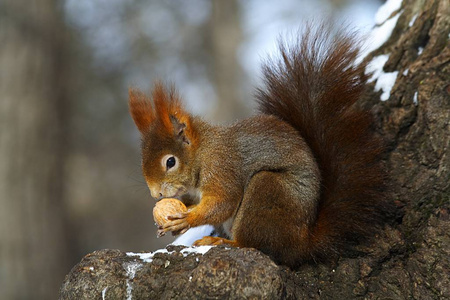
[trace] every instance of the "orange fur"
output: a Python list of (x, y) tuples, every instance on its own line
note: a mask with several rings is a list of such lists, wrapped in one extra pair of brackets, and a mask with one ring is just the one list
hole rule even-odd
[(174, 88), (167, 90), (161, 82), (157, 82), (154, 86), (151, 99), (137, 89), (129, 89), (129, 108), (136, 125), (141, 133), (144, 134), (149, 131), (150, 127), (156, 123), (162, 125), (158, 129), (159, 134), (166, 135), (178, 134), (180, 129), (192, 145), (198, 146), (199, 136), (196, 130), (192, 124), (192, 116), (184, 110), (179, 97)]
[(138, 90), (129, 88), (129, 109), (133, 119), (136, 125), (141, 133), (147, 131), (152, 123), (153, 123), (156, 117), (153, 112), (150, 100), (143, 93)]
[(155, 105), (155, 111), (156, 115), (160, 120), (163, 125), (168, 132), (173, 132), (173, 125), (170, 119), (171, 114), (173, 114), (175, 109), (179, 105), (176, 97), (174, 97), (174, 93), (167, 93), (164, 87), (161, 83), (156, 83), (152, 93), (153, 100)]

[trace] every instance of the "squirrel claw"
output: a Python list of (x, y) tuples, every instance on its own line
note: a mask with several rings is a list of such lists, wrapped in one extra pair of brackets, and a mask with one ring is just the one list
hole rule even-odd
[(162, 231), (166, 232), (170, 231), (174, 233), (174, 234), (183, 233), (186, 231), (190, 228), (190, 224), (187, 222), (186, 218), (174, 218), (172, 219), (168, 217), (170, 221), (163, 225)]
[(178, 214), (171, 215), (167, 217), (167, 219), (173, 221), (171, 220), (184, 219), (187, 215), (187, 213), (176, 213)]
[(176, 231), (172, 231), (172, 236), (177, 236), (185, 233), (190, 229), (188, 228), (184, 228), (184, 229)]

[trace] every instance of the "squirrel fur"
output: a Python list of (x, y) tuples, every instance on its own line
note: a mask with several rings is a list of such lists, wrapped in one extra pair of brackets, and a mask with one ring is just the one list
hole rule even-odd
[(277, 262), (294, 268), (305, 262), (336, 257), (363, 238), (372, 236), (382, 222), (386, 202), (384, 192), (386, 175), (380, 157), (384, 152), (383, 143), (372, 131), (373, 119), (371, 113), (360, 109), (356, 103), (364, 89), (367, 78), (364, 74), (365, 63), (356, 64), (360, 43), (353, 33), (339, 30), (333, 35), (329, 27), (322, 25), (314, 27), (310, 25), (292, 47), (280, 43), (280, 61), (269, 61), (263, 68), (265, 86), (256, 91), (260, 114), (227, 126), (212, 125), (186, 112), (174, 88), (167, 89), (160, 83), (156, 84), (150, 97), (137, 90), (130, 89), (129, 98), (130, 112), (142, 136), (142, 165), (144, 177), (154, 198), (178, 198), (188, 205), (188, 212), (170, 216), (170, 222), (159, 228), (160, 236), (170, 231), (176, 234), (183, 233), (189, 228), (207, 224), (214, 225), (221, 236), (200, 238), (194, 245), (210, 245), (227, 244), (232, 246), (257, 248)]

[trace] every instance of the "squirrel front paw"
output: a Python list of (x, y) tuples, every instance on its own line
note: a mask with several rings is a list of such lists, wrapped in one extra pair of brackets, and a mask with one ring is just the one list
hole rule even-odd
[(183, 213), (178, 213), (167, 217), (168, 221), (163, 225), (158, 227), (158, 231), (157, 233), (158, 237), (164, 236), (169, 231), (176, 235), (185, 233), (190, 227), (190, 225), (187, 219), (188, 213), (189, 212), (181, 212)]

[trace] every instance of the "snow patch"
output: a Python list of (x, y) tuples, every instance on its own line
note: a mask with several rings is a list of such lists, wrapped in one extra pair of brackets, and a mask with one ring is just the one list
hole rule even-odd
[(388, 0), (379, 8), (375, 16), (375, 23), (379, 25), (386, 21), (392, 14), (393, 13), (399, 9), (400, 9), (402, 2), (402, 0)]
[(204, 226), (199, 226), (194, 228), (190, 228), (187, 232), (177, 238), (172, 244), (173, 245), (178, 245), (191, 246), (195, 241), (204, 237), (205, 236), (209, 236), (214, 231), (214, 227), (210, 225), (202, 225)]
[(373, 58), (372, 61), (368, 63), (365, 72), (366, 75), (372, 74), (371, 78), (368, 79), (368, 83), (375, 81), (383, 72), (383, 68), (385, 64), (388, 60), (389, 58), (389, 54), (383, 54), (385, 55), (380, 55)]
[(188, 254), (195, 253), (201, 254), (203, 255), (207, 253), (213, 246), (200, 246), (196, 247), (190, 247), (182, 249), (181, 252), (184, 256), (187, 256)]
[(409, 72), (409, 69), (405, 69), (407, 70), (404, 70), (402, 74), (404, 75), (402, 76), (407, 76)]
[(389, 58), (389, 54), (380, 55), (373, 58), (371, 62), (367, 66), (365, 71), (365, 75), (372, 74), (368, 81), (370, 83), (376, 81), (375, 88), (375, 92), (382, 90), (382, 93), (379, 100), (385, 101), (389, 99), (390, 93), (398, 75), (398, 71), (390, 72), (384, 72), (383, 68), (385, 64)]
[(408, 25), (410, 27), (412, 27), (416, 20), (418, 16), (418, 14), (415, 14), (412, 18)]
[(102, 300), (105, 300), (106, 294), (106, 290), (107, 292), (108, 287), (107, 287), (103, 289), (102, 292)]
[(358, 57), (355, 62), (357, 64), (361, 63), (362, 61), (368, 54), (382, 46), (390, 37), (403, 10), (387, 21), (386, 21), (380, 26), (375, 26), (372, 30), (368, 35)]
[(123, 266), (126, 271), (127, 278), (126, 282), (127, 288), (126, 293), (127, 291), (127, 300), (131, 300), (132, 298), (132, 292), (133, 288), (131, 283), (130, 280), (133, 280), (137, 271), (142, 267), (142, 264), (137, 262), (130, 262), (132, 263), (127, 263)]
[(424, 49), (423, 47), (419, 47), (418, 50), (418, 55), (420, 56), (422, 53)]
[(395, 83), (396, 79), (398, 75), (398, 71), (394, 71), (396, 72), (382, 73), (377, 80), (375, 87), (375, 91), (377, 92), (381, 90), (383, 91), (380, 97), (380, 100), (384, 101), (388, 100), (393, 86)]
[(153, 256), (158, 253), (165, 253), (169, 254), (173, 252), (170, 252), (166, 249), (160, 249), (153, 252), (146, 253), (142, 253), (126, 252), (127, 256), (137, 256), (143, 261), (147, 263), (151, 263), (153, 260)]
[(418, 103), (418, 93), (417, 90), (414, 94), (413, 98), (413, 102), (417, 107)]
[[(166, 249), (159, 249), (159, 250), (152, 252), (146, 253), (142, 253), (126, 252), (127, 256), (137, 256), (143, 261), (147, 263), (151, 263), (153, 260), (154, 255), (158, 253), (164, 253), (171, 254), (177, 252), (175, 251), (169, 251)], [(183, 255), (185, 257), (192, 253), (204, 255), (206, 253), (214, 246), (200, 246), (196, 247), (189, 247), (185, 248), (180, 251)]]

